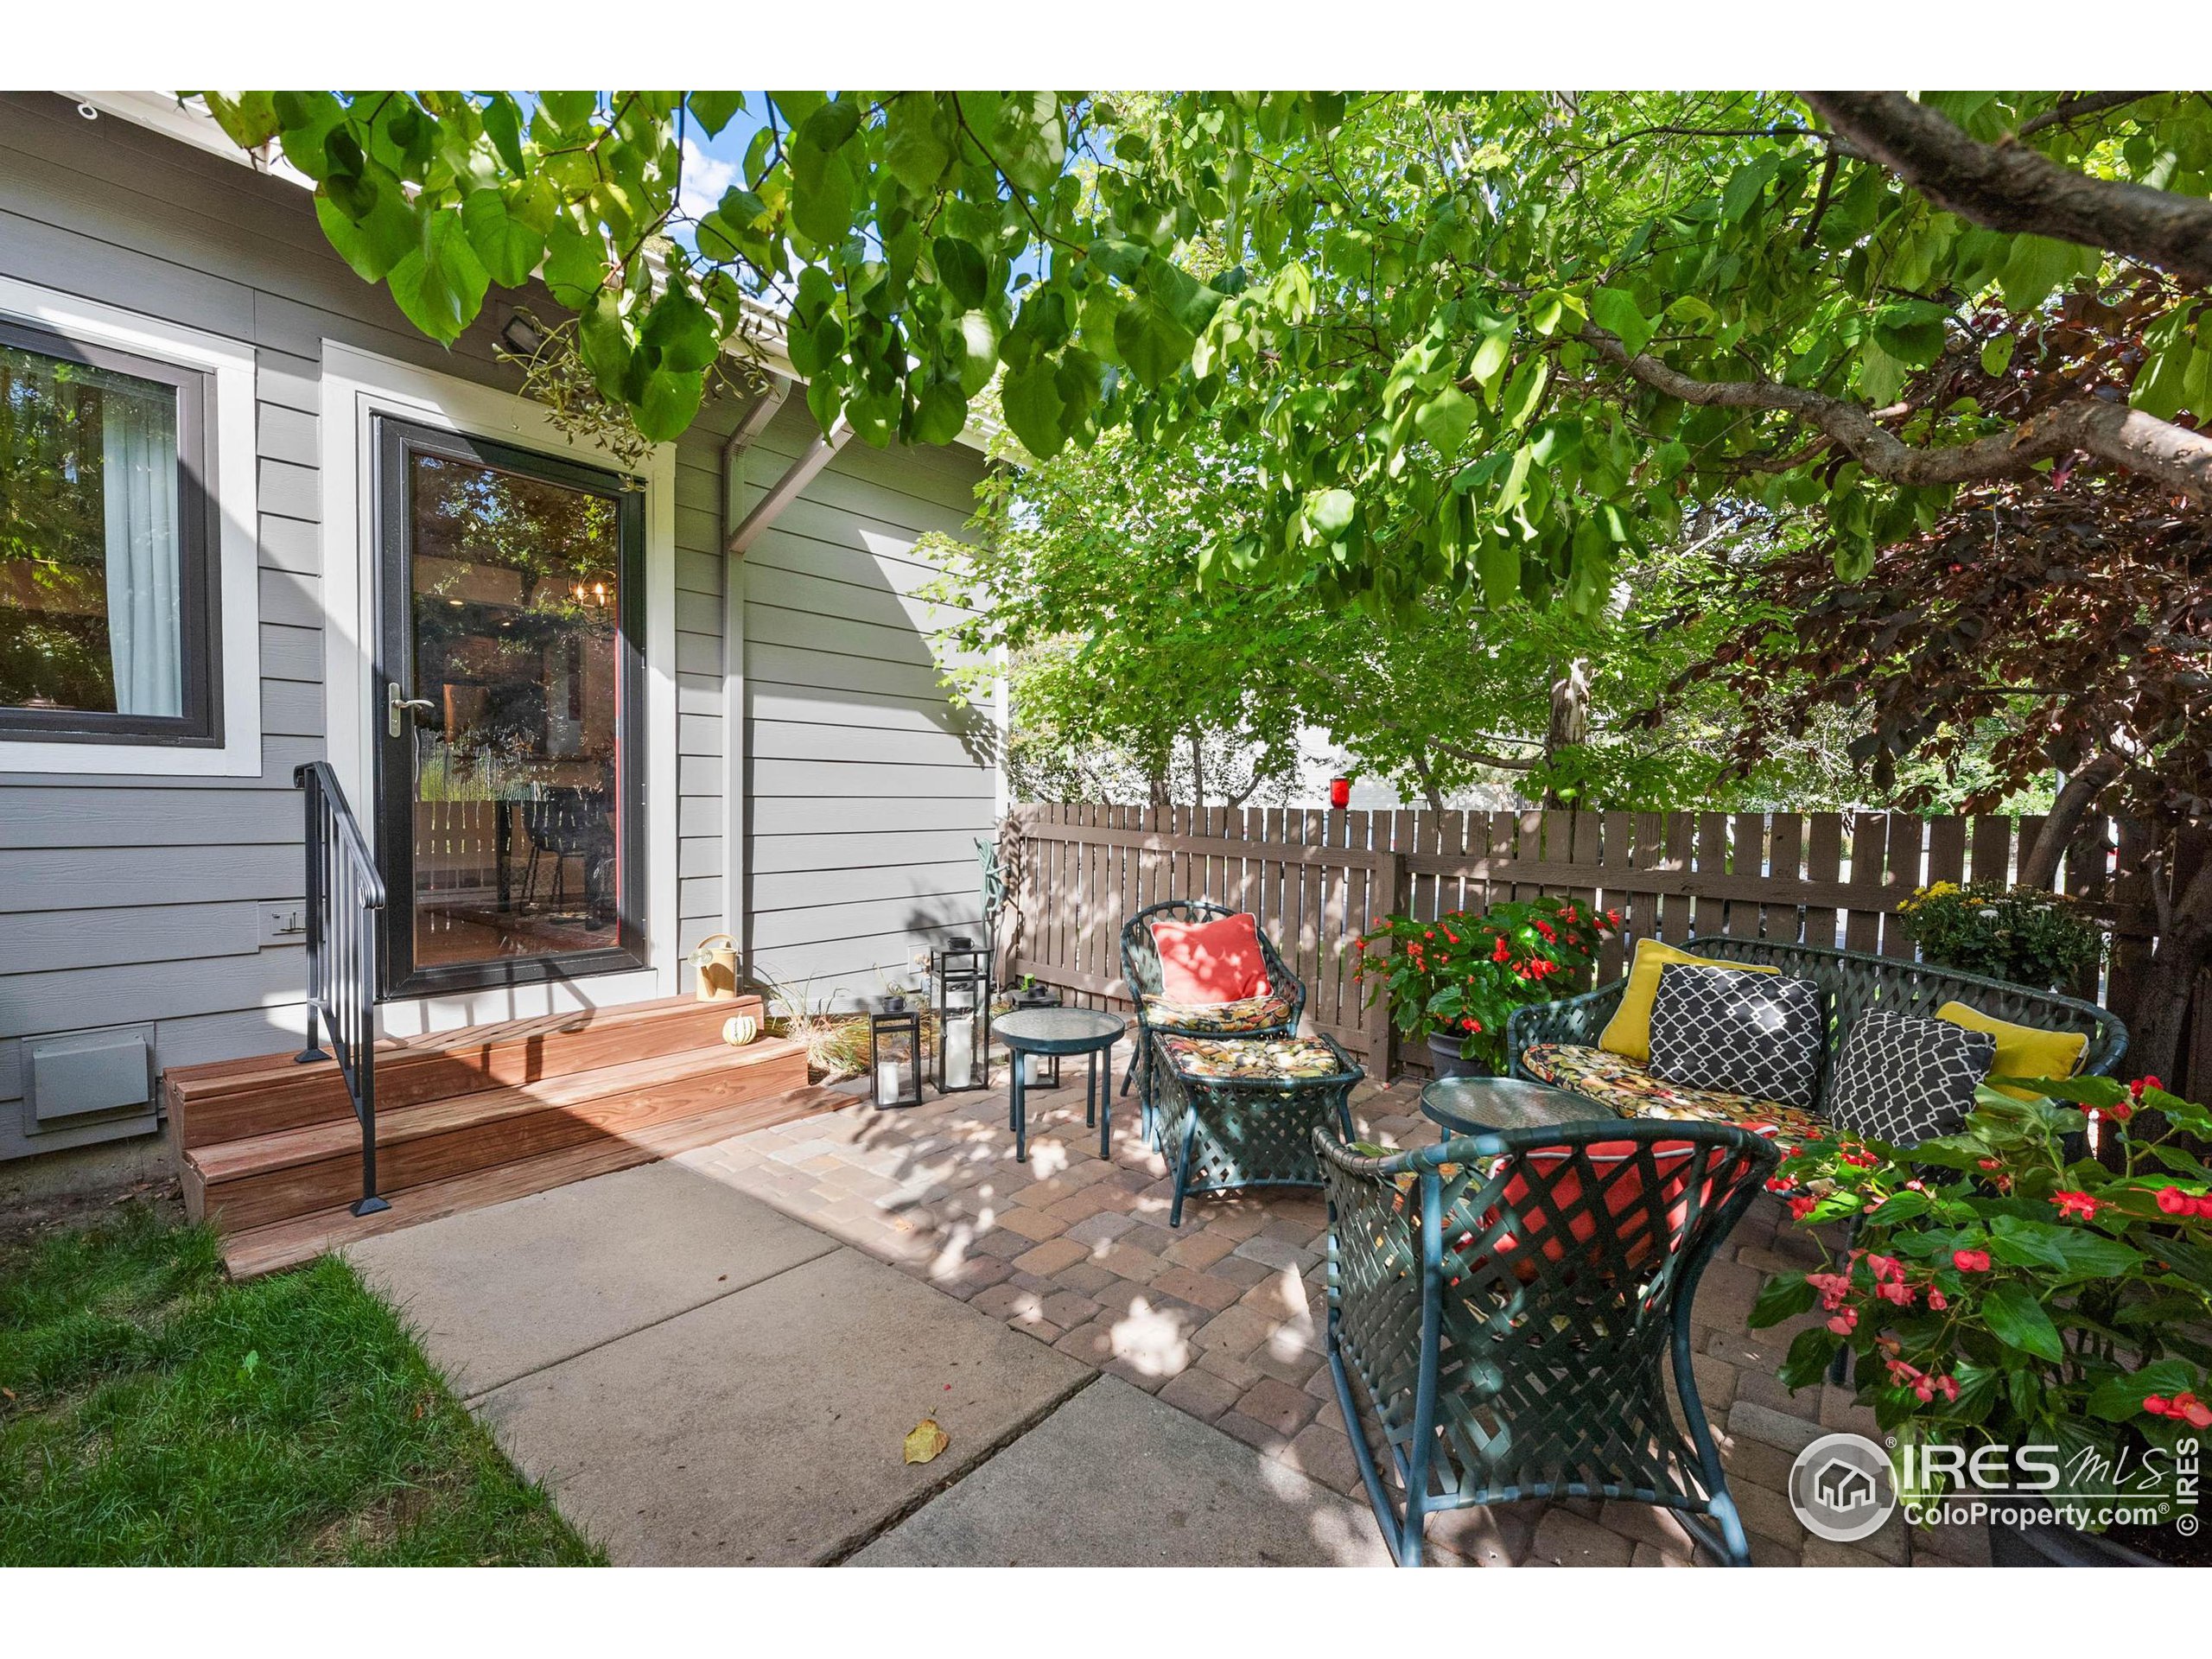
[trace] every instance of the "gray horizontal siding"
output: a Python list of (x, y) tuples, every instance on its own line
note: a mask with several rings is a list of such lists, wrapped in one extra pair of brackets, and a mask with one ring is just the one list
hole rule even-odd
[[(848, 903), (889, 899), (915, 900), (972, 893), (978, 890), (979, 869), (971, 849), (968, 856), (934, 863), (902, 862), (880, 867), (842, 865), (837, 870), (836, 899)], [(775, 912), (802, 911), (823, 903), (824, 891), (821, 871), (760, 873), (753, 880), (753, 903), (756, 918)]]
[[(168, 902), (186, 894), (194, 900), (296, 897), (304, 892), (303, 857), (297, 839), (288, 844), (245, 845), (73, 847), (9, 851), (0, 856), (0, 913), (72, 908), (91, 909)], [(0, 949), (4, 949), (6, 923), (0, 920)], [(12, 807), (18, 792), (7, 790), (4, 799)]]
[[(976, 711), (954, 709), (942, 684), (933, 635), (964, 613), (921, 597), (939, 572), (916, 543), (925, 531), (959, 534), (971, 513), (981, 461), (969, 451), (872, 451), (855, 442), (843, 448), (749, 550), (744, 569), (749, 780), (749, 940), (759, 970), (835, 1007), (880, 994), (886, 978), (908, 978), (913, 950), (980, 925), (976, 839), (992, 834), (998, 787), (995, 733)], [(755, 493), (775, 480), (814, 435), (811, 418), (793, 400), (746, 457), (745, 481)]]
[(990, 772), (966, 761), (947, 765), (881, 763), (826, 759), (810, 760), (755, 758), (753, 766), (754, 798), (762, 809), (774, 798), (875, 798), (899, 800), (993, 800), (996, 784)]
[(97, 910), (57, 910), (15, 914), (0, 920), (0, 951), (9, 962), (36, 963), (48, 970), (132, 963), (181, 962), (213, 957), (249, 955), (259, 948), (258, 906), (250, 901), (137, 906)]
[(156, 847), (197, 843), (232, 847), (253, 843), (299, 842), (302, 811), (296, 799), (273, 791), (191, 790), (150, 786), (90, 794), (67, 788), (17, 788), (6, 791), (4, 810), (0, 810), (0, 849), (29, 848)]
[(976, 839), (989, 829), (987, 823), (975, 829), (923, 830), (906, 829), (865, 830), (835, 836), (815, 834), (756, 835), (753, 839), (751, 870), (756, 881), (780, 873), (804, 873), (822, 896), (833, 896), (845, 871), (860, 868), (895, 868), (976, 859)]
[[(870, 761), (976, 768), (988, 765), (991, 750), (988, 741), (970, 734), (944, 729), (915, 709), (911, 725), (882, 720), (879, 723), (858, 724), (766, 719), (756, 715), (752, 725), (752, 752), (756, 766), (767, 760)], [(894, 711), (874, 709), (865, 712), (880, 716)]]

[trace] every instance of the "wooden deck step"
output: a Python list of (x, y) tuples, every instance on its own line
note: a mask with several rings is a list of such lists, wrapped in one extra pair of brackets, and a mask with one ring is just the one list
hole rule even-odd
[(677, 1120), (537, 1154), (456, 1177), (385, 1192), (392, 1208), (369, 1217), (355, 1218), (343, 1205), (227, 1235), (222, 1246), (232, 1276), (247, 1278), (292, 1267), (355, 1241), (463, 1211), (486, 1206), (643, 1163), (741, 1134), (850, 1105), (851, 1096), (826, 1088), (806, 1086), (762, 1097), (735, 1103)]
[[(765, 1039), (741, 1049), (721, 1043), (656, 1053), (512, 1085), (478, 1089), (378, 1110), (378, 1183), (385, 1195), (610, 1137), (629, 1139), (653, 1127), (804, 1088), (807, 1079), (804, 1045), (787, 1039)], [(360, 1133), (349, 1109), (346, 1116), (188, 1148), (182, 1160), (187, 1212), (229, 1231), (247, 1230), (351, 1202), (360, 1192)], [(681, 1037), (694, 1034), (677, 1020), (668, 1023)]]
[[(716, 1042), (724, 1022), (735, 1014), (764, 1016), (758, 996), (704, 1004), (689, 997), (671, 998), (482, 1025), (378, 1044), (376, 1073), (380, 1112), (480, 1090), (531, 1084), (653, 1054), (700, 1047)], [(350, 1104), (334, 1061), (299, 1064), (288, 1053), (169, 1069), (163, 1080), (171, 1140), (180, 1154), (196, 1147), (315, 1124), (353, 1121)]]

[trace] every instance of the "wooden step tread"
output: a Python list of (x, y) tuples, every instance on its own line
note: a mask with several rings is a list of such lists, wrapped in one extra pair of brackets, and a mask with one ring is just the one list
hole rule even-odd
[(233, 1278), (249, 1278), (302, 1263), (347, 1243), (463, 1211), (481, 1208), (655, 1160), (742, 1134), (849, 1106), (853, 1096), (829, 1088), (810, 1085), (646, 1128), (621, 1138), (593, 1141), (461, 1176), (387, 1192), (390, 1210), (359, 1218), (341, 1205), (230, 1235), (222, 1241), (226, 1265)]
[[(585, 1031), (609, 1031), (690, 1014), (721, 1020), (741, 1013), (762, 1016), (761, 999), (748, 995), (733, 1001), (702, 1003), (693, 996), (679, 996), (572, 1010), (405, 1037), (381, 1039), (375, 1046), (380, 1075), (387, 1067), (402, 1069), (411, 1061), (450, 1057)], [(296, 1076), (295, 1054), (280, 1052), (168, 1068), (165, 1077), (189, 1097), (203, 1098), (251, 1088), (257, 1084)]]
[[(518, 1085), (718, 1041), (722, 1027), (734, 1014), (764, 1018), (758, 997), (713, 1003), (678, 997), (472, 1027), (378, 1044), (377, 1100), (383, 1111), (483, 1089)], [(351, 1103), (334, 1060), (300, 1064), (288, 1053), (169, 1069), (163, 1079), (173, 1141), (179, 1151), (320, 1123), (352, 1121)]]
[[(667, 1084), (721, 1071), (741, 1071), (804, 1056), (804, 1043), (789, 1039), (763, 1039), (741, 1049), (721, 1043), (683, 1049), (521, 1084), (484, 1089), (378, 1110), (376, 1142), (380, 1151), (430, 1135), (448, 1134), (539, 1111), (553, 1110), (618, 1094), (641, 1093)], [(350, 1111), (346, 1117), (190, 1148), (185, 1158), (212, 1188), (226, 1180), (359, 1154), (360, 1130)]]

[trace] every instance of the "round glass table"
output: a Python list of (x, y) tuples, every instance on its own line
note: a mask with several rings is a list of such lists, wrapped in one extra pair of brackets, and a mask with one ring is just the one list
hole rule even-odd
[(1015, 1010), (995, 1017), (990, 1032), (1014, 1056), (1009, 1096), (1009, 1121), (1015, 1137), (1017, 1160), (1027, 1160), (1027, 1109), (1024, 1055), (1085, 1057), (1085, 1126), (1096, 1122), (1100, 1128), (1100, 1156), (1110, 1157), (1110, 1051), (1128, 1028), (1126, 1016), (1097, 1010), (1049, 1007)]
[(1447, 1135), (1482, 1134), (1512, 1129), (1608, 1121), (1614, 1116), (1597, 1103), (1573, 1092), (1518, 1078), (1493, 1077), (1465, 1077), (1434, 1080), (1422, 1089), (1420, 1103), (1422, 1114), (1443, 1127)]

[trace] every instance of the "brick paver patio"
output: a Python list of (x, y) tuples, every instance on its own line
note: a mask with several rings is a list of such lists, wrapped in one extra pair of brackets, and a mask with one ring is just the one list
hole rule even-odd
[[(1365, 1501), (1322, 1350), (1326, 1209), (1319, 1193), (1279, 1188), (1190, 1199), (1180, 1228), (1169, 1230), (1166, 1162), (1138, 1139), (1135, 1095), (1116, 1101), (1111, 1160), (1098, 1157), (1096, 1131), (1083, 1128), (1081, 1068), (1069, 1066), (1067, 1087), (1031, 1092), (1029, 1163), (1014, 1161), (1002, 1090), (931, 1098), (914, 1109), (878, 1113), (868, 1103), (683, 1154), (681, 1157), (1085, 1363), (1121, 1377), (1334, 1489)], [(1845, 1427), (1872, 1433), (1872, 1417), (1833, 1384), (1791, 1396), (1774, 1378), (1790, 1331), (1749, 1332), (1744, 1321), (1768, 1274), (1809, 1261), (1815, 1253), (1784, 1224), (1780, 1205), (1763, 1197), (1707, 1273), (1695, 1302), (1699, 1382), (1758, 1561), (1782, 1565), (1983, 1565), (1987, 1549), (1980, 1531), (1908, 1536), (1901, 1521), (1859, 1546), (1834, 1545), (1805, 1534), (1783, 1494), (1795, 1453), (1818, 1433)], [(1483, 1565), (1689, 1565), (1688, 1537), (1662, 1510), (1578, 1500), (1477, 1510), (1432, 1519), (1427, 1535), (1439, 1558)], [(1418, 1115), (1416, 1084), (1361, 1085), (1353, 1109), (1361, 1138), (1394, 1147), (1433, 1143), (1436, 1127)]]

